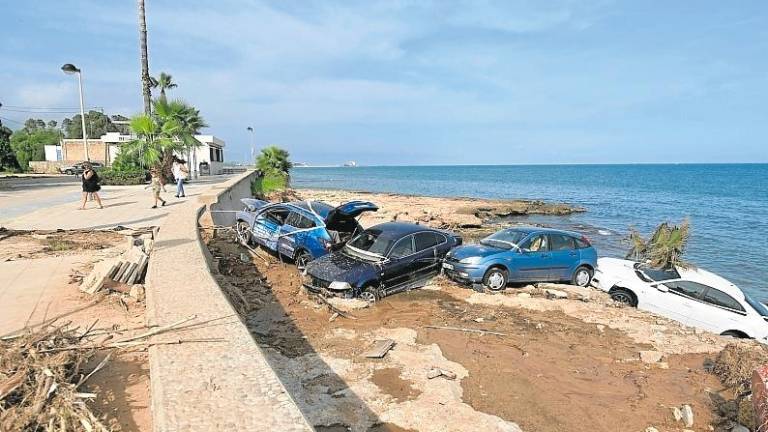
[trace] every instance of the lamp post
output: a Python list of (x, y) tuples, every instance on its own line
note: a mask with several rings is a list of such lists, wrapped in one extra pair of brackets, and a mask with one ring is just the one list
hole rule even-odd
[(251, 132), (251, 163), (255, 164), (255, 152), (254, 141), (255, 133), (253, 128), (249, 126), (248, 128), (247, 126), (247, 131)]
[(77, 74), (79, 89), (80, 110), (81, 114), (81, 121), (84, 151), (86, 161), (90, 161), (87, 141), (87, 137), (86, 124), (84, 112), (84, 102), (82, 84), (81, 73), (80, 69), (71, 64), (66, 64), (61, 67), (61, 69), (63, 72), (70, 75), (73, 74)]

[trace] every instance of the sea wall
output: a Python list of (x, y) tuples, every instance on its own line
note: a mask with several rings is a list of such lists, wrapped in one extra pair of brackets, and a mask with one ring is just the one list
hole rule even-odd
[(172, 211), (161, 226), (151, 258), (147, 276), (147, 321), (150, 326), (164, 326), (192, 317), (196, 317), (173, 333), (154, 336), (153, 342), (179, 340), (192, 341), (179, 344), (155, 345), (149, 348), (153, 422), (155, 432), (206, 431), (308, 431), (312, 429), (266, 360), (263, 352), (256, 343), (209, 271), (209, 258), (198, 228), (199, 217), (211, 209), (216, 210), (211, 214), (215, 224), (227, 224), (235, 210), (239, 208), (239, 199), (249, 196), (253, 172), (247, 172), (223, 184), (214, 186), (197, 199), (192, 199)]

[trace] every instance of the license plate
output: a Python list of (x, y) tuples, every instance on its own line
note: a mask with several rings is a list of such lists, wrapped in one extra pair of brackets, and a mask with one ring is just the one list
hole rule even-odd
[(454, 270), (454, 266), (452, 264), (448, 263), (443, 263), (443, 268), (449, 270)]

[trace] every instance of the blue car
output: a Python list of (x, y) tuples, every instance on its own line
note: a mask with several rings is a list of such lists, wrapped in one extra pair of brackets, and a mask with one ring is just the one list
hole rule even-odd
[(509, 282), (523, 282), (566, 281), (579, 286), (589, 286), (597, 264), (597, 252), (586, 237), (572, 232), (543, 228), (512, 228), (499, 231), (481, 240), (478, 244), (461, 246), (449, 252), (443, 264), (444, 273), (452, 279), (465, 283), (481, 283), (492, 290), (500, 290), (505, 288)]
[(347, 241), (362, 230), (356, 218), (363, 213), (369, 211), (377, 211), (378, 207), (374, 203), (363, 201), (351, 201), (335, 207), (320, 201), (302, 201), (282, 203), (272, 203), (262, 200), (246, 198), (241, 200), (246, 208), (236, 213), (236, 227), (239, 240), (245, 244), (256, 243), (295, 261), (298, 268), (303, 271), (307, 263), (343, 246)]

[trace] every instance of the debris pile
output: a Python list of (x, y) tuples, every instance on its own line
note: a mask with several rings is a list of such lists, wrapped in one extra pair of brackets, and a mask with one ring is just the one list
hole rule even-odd
[(96, 353), (96, 349), (70, 349), (74, 346), (81, 346), (82, 335), (65, 325), (43, 327), (36, 331), (0, 339), (0, 430), (11, 431), (65, 430), (70, 431), (109, 431), (115, 429), (104, 425), (109, 423), (105, 418), (94, 414), (86, 403), (97, 396), (92, 393), (81, 392), (83, 383), (107, 363), (103, 360), (96, 368), (87, 373), (83, 368)]
[(734, 427), (743, 425), (751, 429), (755, 428), (755, 416), (752, 406), (750, 381), (754, 370), (765, 363), (768, 356), (768, 349), (763, 346), (756, 347), (738, 343), (730, 343), (721, 351), (710, 365), (712, 373), (716, 375), (725, 386), (733, 390), (735, 399), (714, 398), (718, 413), (722, 418), (721, 425), (725, 427)]
[(84, 277), (80, 286), (81, 291), (91, 294), (99, 292), (108, 280), (128, 285), (141, 284), (145, 276), (149, 260), (149, 256), (154, 246), (156, 231), (152, 229), (144, 230), (131, 230), (126, 235), (128, 242), (128, 248), (126, 252), (117, 257), (100, 261), (94, 267), (90, 274)]

